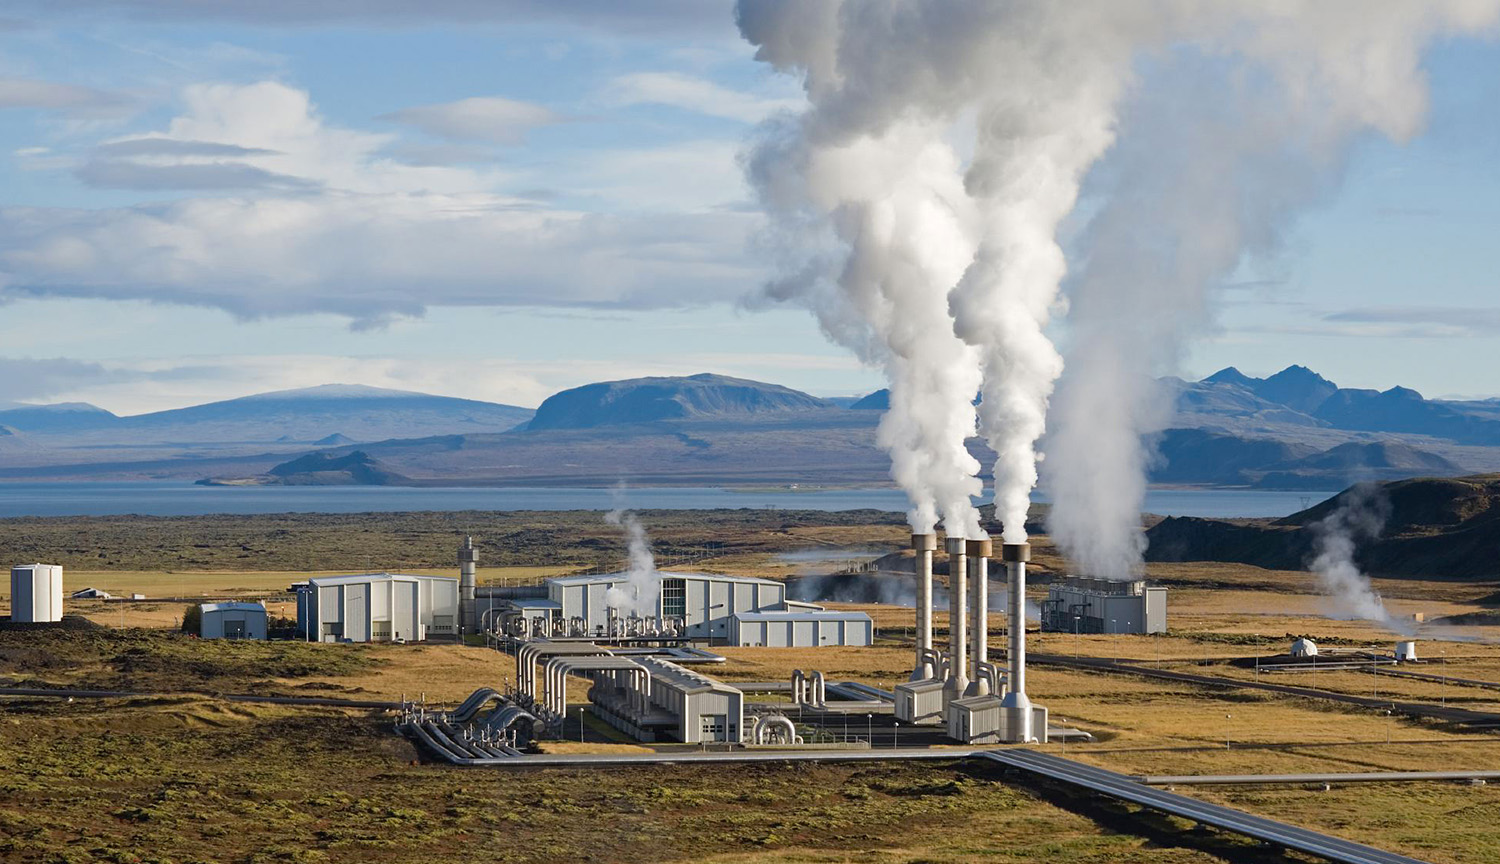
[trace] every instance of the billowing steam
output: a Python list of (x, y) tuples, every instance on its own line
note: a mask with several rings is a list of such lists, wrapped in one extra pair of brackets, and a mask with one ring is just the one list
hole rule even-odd
[(1373, 539), (1381, 533), (1390, 514), (1390, 502), (1379, 485), (1367, 483), (1354, 486), (1340, 497), (1337, 507), (1311, 528), (1313, 535), (1313, 557), (1307, 566), (1315, 574), (1320, 590), (1329, 598), (1328, 616), (1346, 619), (1364, 619), (1400, 630), (1368, 578), (1354, 561), (1359, 542)]
[(633, 512), (619, 506), (605, 515), (609, 524), (621, 526), (626, 533), (628, 549), (628, 562), (625, 581), (614, 585), (605, 594), (606, 605), (614, 608), (618, 614), (655, 618), (658, 614), (661, 582), (643, 525)]
[[(978, 427), (996, 453), (995, 498), (1007, 541), (1024, 539), (1024, 515), (1039, 459), (1034, 445), (1050, 419), (1046, 479), (1053, 504), (1050, 527), (1076, 566), (1095, 575), (1129, 577), (1141, 567), (1140, 517), (1150, 448), (1141, 442), (1166, 424), (1171, 408), (1150, 382), (1177, 362), (1187, 340), (1208, 325), (1211, 289), (1259, 254), (1271, 252), (1295, 215), (1333, 193), (1352, 144), (1369, 130), (1403, 140), (1419, 128), (1427, 99), (1419, 65), (1424, 45), (1440, 36), (1489, 28), (1500, 10), (1500, 0), (1267, 0), (1253, 4), (1203, 0), (868, 0), (738, 0), (738, 22), (760, 59), (804, 78), (808, 111), (772, 122), (747, 160), (751, 179), (775, 225), (771, 246), (781, 274), (768, 296), (808, 304), (831, 337), (887, 371), (893, 401), (879, 440), (892, 454), (894, 476), (913, 499), (912, 527), (925, 531), (939, 515), (950, 531), (973, 522), (966, 494), (977, 486), (963, 438), (976, 430), (969, 398), (982, 385)], [(1058, 243), (1059, 227), (1074, 210), (1091, 215), (1079, 237), (1068, 289), (1068, 370), (1051, 397), (1062, 366), (1046, 332), (1068, 264)]]

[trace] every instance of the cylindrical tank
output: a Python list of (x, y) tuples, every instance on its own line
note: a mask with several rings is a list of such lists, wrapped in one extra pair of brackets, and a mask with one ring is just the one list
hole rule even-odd
[(1418, 659), (1415, 648), (1416, 642), (1410, 640), (1397, 642), (1395, 652), (1395, 659), (1399, 662), (1414, 662)]
[(476, 632), (478, 628), (476, 598), (476, 583), (477, 553), (470, 536), (466, 536), (458, 552), (458, 562), (460, 570), (459, 591), (459, 615), (461, 632), (466, 634)]

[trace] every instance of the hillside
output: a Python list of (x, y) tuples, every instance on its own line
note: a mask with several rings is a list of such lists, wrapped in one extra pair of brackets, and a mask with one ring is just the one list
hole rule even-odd
[(528, 430), (581, 429), (649, 423), (671, 420), (748, 417), (755, 415), (824, 410), (835, 407), (830, 402), (778, 385), (705, 373), (684, 377), (653, 377), (597, 383), (562, 391), (544, 400), (527, 426)]
[[(1500, 473), (1453, 478), (1418, 478), (1378, 484), (1390, 504), (1390, 515), (1380, 536), (1358, 548), (1357, 561), (1365, 571), (1375, 575), (1473, 579), (1500, 578)], [(1301, 569), (1312, 554), (1314, 526), (1342, 504), (1352, 492), (1348, 490), (1329, 500), (1280, 520), (1219, 520), (1184, 517), (1166, 518), (1147, 531), (1149, 561), (1220, 561), (1244, 563), (1274, 569)]]
[(410, 479), (389, 470), (377, 460), (362, 451), (353, 451), (342, 455), (326, 452), (315, 452), (273, 467), (263, 475), (244, 478), (208, 478), (197, 481), (200, 485), (280, 485), (287, 486), (410, 485)]

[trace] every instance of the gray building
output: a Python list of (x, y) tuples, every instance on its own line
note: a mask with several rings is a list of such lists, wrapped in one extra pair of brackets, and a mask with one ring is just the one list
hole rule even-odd
[(626, 573), (548, 578), (536, 591), (516, 592), (502, 600), (482, 595), (477, 599), (482, 623), (494, 623), (490, 605), (498, 600), (505, 607), (500, 615), (509, 620), (508, 631), (526, 637), (606, 637), (624, 634), (618, 625), (632, 614), (651, 623), (635, 633), (672, 631), (672, 635), (722, 644), (809, 647), (820, 645), (869, 645), (873, 638), (873, 624), (865, 613), (832, 612), (812, 604), (787, 602), (784, 582), (750, 577), (663, 571), (659, 575), (654, 606), (632, 609), (615, 605), (633, 589)]
[(1044, 630), (1093, 634), (1132, 634), (1165, 633), (1167, 629), (1167, 588), (1158, 586), (1148, 586), (1144, 580), (1119, 581), (1088, 577), (1069, 576), (1064, 582), (1050, 585), (1047, 599), (1041, 605), (1041, 622)]
[(642, 741), (680, 741), (686, 743), (724, 742), (738, 743), (742, 740), (744, 723), (744, 695), (736, 688), (661, 658), (645, 656), (630, 658), (649, 673), (650, 693), (644, 700), (629, 684), (635, 677), (608, 671), (597, 673), (589, 693), (594, 713), (617, 728)]
[(795, 607), (787, 611), (745, 612), (735, 614), (732, 619), (732, 630), (729, 641), (733, 646), (808, 647), (829, 645), (868, 646), (873, 642), (873, 623), (871, 618), (863, 612), (842, 612), (819, 609), (799, 609)]
[(314, 577), (298, 588), (298, 631), (305, 639), (331, 642), (421, 641), (433, 636), (456, 636), (459, 610), (459, 580), (451, 577), (384, 573)]
[(263, 604), (256, 602), (220, 602), (200, 604), (200, 637), (206, 638), (249, 639), (263, 640), (267, 638), (268, 613)]

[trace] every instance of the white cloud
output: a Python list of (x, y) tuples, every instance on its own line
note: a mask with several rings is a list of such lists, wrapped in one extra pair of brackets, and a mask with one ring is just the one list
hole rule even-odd
[(101, 185), (157, 189), (235, 188), (235, 196), (193, 198), (110, 209), (0, 208), (0, 298), (60, 296), (151, 300), (216, 307), (243, 317), (332, 312), (367, 327), (403, 315), (419, 315), (428, 305), (509, 305), (657, 308), (733, 300), (760, 278), (744, 247), (755, 217), (735, 212), (680, 213), (737, 194), (739, 181), (728, 149), (591, 156), (598, 195), (640, 198), (617, 213), (543, 209), (534, 201), (500, 192), (503, 175), (461, 167), (412, 165), (384, 156), (395, 137), (335, 126), (324, 121), (306, 93), (275, 82), (245, 85), (198, 85), (184, 92), (185, 110), (160, 132), (110, 141), (78, 174)]
[(405, 108), (379, 118), (412, 126), (434, 136), (455, 140), (469, 140), (503, 144), (519, 144), (531, 129), (559, 122), (561, 118), (553, 111), (543, 106), (502, 97), (472, 97), (452, 102)]
[(655, 104), (671, 106), (706, 115), (751, 123), (758, 122), (776, 111), (796, 110), (806, 104), (802, 98), (763, 97), (726, 88), (706, 79), (670, 72), (645, 72), (625, 75), (615, 79), (607, 88), (606, 95), (615, 105)]

